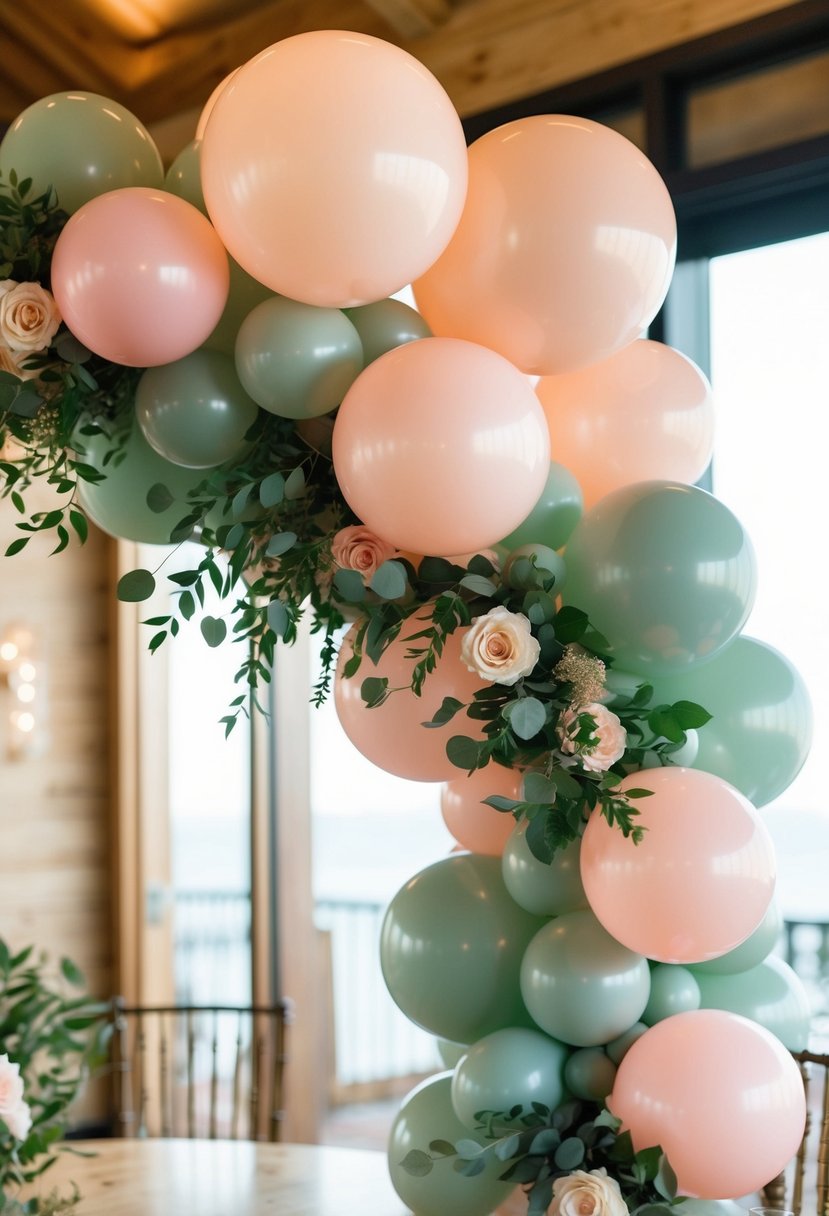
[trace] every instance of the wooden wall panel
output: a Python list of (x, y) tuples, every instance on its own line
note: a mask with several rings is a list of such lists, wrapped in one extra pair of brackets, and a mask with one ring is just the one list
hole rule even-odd
[[(109, 637), (110, 589), (107, 576), (109, 540), (94, 530), (86, 546), (73, 545), (68, 552), (49, 558), (52, 542), (36, 537), (22, 553), (12, 558), (0, 557), (0, 636), (7, 625), (20, 620), (35, 631), (46, 672), (48, 707), (45, 746), (41, 754), (12, 760), (7, 753), (7, 723), (11, 693), (0, 681), (0, 818), (3, 845), (0, 851), (0, 933), (15, 948), (32, 942), (55, 957), (67, 954), (84, 970), (91, 990), (104, 997), (111, 992), (113, 955), (110, 866), (111, 789), (109, 747)], [(0, 554), (15, 535), (13, 508), (5, 501), (0, 504)], [(44, 510), (50, 503), (38, 486), (38, 504)]]

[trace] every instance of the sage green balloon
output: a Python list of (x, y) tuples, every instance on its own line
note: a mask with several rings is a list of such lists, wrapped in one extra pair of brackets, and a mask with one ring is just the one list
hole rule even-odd
[(715, 774), (740, 790), (758, 808), (777, 798), (794, 781), (810, 751), (813, 723), (811, 701), (804, 681), (790, 662), (772, 645), (741, 635), (703, 666), (654, 681), (657, 701), (692, 700), (702, 705), (714, 716), (699, 732), (699, 749), (692, 766)]
[(808, 1046), (811, 1012), (809, 998), (803, 983), (791, 967), (780, 958), (772, 955), (751, 970), (732, 975), (714, 975), (698, 973), (697, 977), (701, 994), (701, 1008), (723, 1010), (744, 1016), (759, 1024), (776, 1036), (790, 1052), (803, 1050)]
[[(103, 464), (104, 455), (112, 446), (112, 441), (100, 436), (91, 438), (80, 436), (78, 442), (85, 448), (81, 460), (106, 473), (105, 479), (96, 485), (79, 480), (78, 494), (81, 505), (92, 521), (103, 531), (114, 537), (149, 544), (168, 544), (173, 530), (188, 513), (187, 494), (202, 482), (208, 474), (203, 470), (187, 469), (164, 460), (147, 443), (138, 425), (134, 423), (126, 442), (124, 460), (116, 466)], [(147, 504), (147, 493), (155, 484), (164, 484), (174, 497), (173, 503), (160, 513), (153, 512)]]
[(605, 1044), (605, 1050), (610, 1060), (618, 1066), (630, 1048), (650, 1028), (642, 1021), (637, 1021), (622, 1034)]
[(454, 1157), (446, 1157), (434, 1161), (429, 1172), (411, 1174), (401, 1165), (412, 1151), (428, 1155), (428, 1144), (439, 1139), (455, 1144), (460, 1140), (476, 1140), (483, 1146), (486, 1142), (482, 1135), (472, 1132), (459, 1121), (452, 1107), (450, 1091), (452, 1073), (446, 1072), (424, 1081), (406, 1096), (392, 1123), (387, 1150), (388, 1167), (392, 1186), (404, 1204), (417, 1216), (488, 1216), (514, 1189), (514, 1183), (498, 1181), (498, 1175), (504, 1171), (504, 1163), (493, 1156), (481, 1173), (473, 1177), (466, 1177), (453, 1170)]
[(19, 179), (33, 178), (32, 198), (54, 187), (59, 207), (71, 214), (96, 196), (123, 187), (162, 187), (163, 167), (160, 154), (146, 127), (132, 113), (116, 102), (94, 93), (74, 91), (65, 93), (56, 93), (36, 101), (14, 120), (0, 143), (0, 172), (7, 181), (10, 170), (15, 170)]
[[(469, 1128), (475, 1127), (477, 1111), (507, 1112), (517, 1104), (529, 1114), (535, 1101), (554, 1109), (564, 1101), (563, 1071), (569, 1054), (569, 1048), (537, 1030), (511, 1027), (499, 1030), (481, 1039), (470, 1047), (455, 1068), (451, 1084), (451, 1099), (454, 1110), (461, 1122)], [(509, 1126), (509, 1120), (504, 1120), (496, 1126)]]
[(601, 1047), (596, 1046), (578, 1049), (571, 1054), (566, 1062), (564, 1070), (564, 1080), (567, 1087), (574, 1097), (599, 1102), (603, 1101), (611, 1092), (615, 1078), (617, 1067)]
[(556, 852), (550, 864), (539, 861), (532, 853), (526, 841), (527, 820), (523, 819), (517, 823), (507, 840), (501, 860), (504, 883), (513, 900), (527, 911), (540, 916), (553, 916), (589, 906), (581, 880), (579, 865), (580, 840), (575, 841)]
[(439, 1057), (445, 1069), (454, 1069), (462, 1057), (465, 1055), (469, 1048), (469, 1044), (463, 1044), (442, 1038), (437, 1038), (436, 1042), (436, 1046)]
[(241, 325), (248, 315), (260, 304), (275, 297), (273, 292), (263, 284), (251, 276), (232, 258), (228, 256), (230, 276), (229, 294), (224, 310), (215, 328), (203, 344), (206, 348), (215, 350), (234, 358), (237, 339)]
[[(709, 1200), (689, 1197), (684, 1199), (677, 1209), (677, 1213), (681, 1210), (684, 1216), (746, 1216), (747, 1209), (741, 1204), (733, 1200)], [(780, 1216), (785, 1216), (781, 1211)]]
[(209, 218), (202, 192), (200, 172), (200, 141), (193, 140), (182, 149), (171, 164), (164, 177), (164, 189), (190, 203)]
[(386, 352), (414, 340), (431, 336), (431, 330), (419, 313), (402, 301), (390, 298), (378, 301), (359, 307), (344, 310), (345, 315), (355, 327), (362, 343), (364, 362), (366, 366)]
[(383, 920), (380, 943), (381, 968), (391, 997), (409, 1019), (437, 1036), (469, 1044), (502, 1027), (531, 1024), (521, 999), (518, 980), (524, 948), (543, 923), (513, 902), (503, 883), (500, 858), (474, 854), (460, 854), (437, 861), (411, 878), (392, 899)]
[(656, 964), (651, 969), (651, 987), (649, 999), (641, 1018), (648, 1027), (675, 1014), (700, 1009), (700, 986), (692, 971), (680, 965), (664, 964)]
[(539, 499), (526, 519), (499, 543), (508, 550), (527, 544), (539, 543), (557, 550), (566, 544), (583, 513), (583, 498), (580, 486), (576, 478), (567, 468), (556, 461), (552, 461), (545, 486)]
[(141, 376), (136, 391), (135, 406), (137, 419), (145, 438), (158, 454), (175, 464), (191, 468), (210, 468), (239, 459), (251, 447), (246, 435), (258, 417), (258, 407), (241, 386), (232, 359), (216, 351), (198, 350), (175, 362), (147, 369)]
[(773, 898), (761, 923), (749, 937), (737, 947), (727, 953), (700, 963), (693, 964), (691, 968), (694, 974), (729, 975), (747, 971), (757, 966), (769, 956), (780, 941), (783, 931), (783, 918), (778, 902)]
[(563, 593), (564, 602), (587, 612), (592, 625), (609, 641), (609, 654), (622, 669), (648, 676), (674, 674), (711, 660), (739, 633), (753, 604), (756, 576), (753, 546), (740, 523), (725, 505), (702, 489), (666, 481), (635, 483), (607, 495), (583, 517), (566, 546), (567, 580)]
[(551, 594), (557, 595), (561, 590), (566, 580), (566, 568), (564, 560), (552, 547), (538, 543), (529, 543), (517, 547), (509, 552), (502, 567), (502, 580), (512, 587), (519, 590), (528, 590), (535, 586), (539, 571), (546, 576), (553, 576), (555, 580)]
[(536, 1024), (549, 1035), (565, 1043), (580, 1047), (601, 1045), (620, 1035), (642, 1016), (650, 994), (650, 976), (647, 960), (618, 943), (600, 924), (590, 910), (579, 910), (560, 915), (541, 929), (527, 947), (521, 967), (521, 992), (527, 1009)]
[(323, 308), (275, 296), (256, 306), (242, 323), (236, 340), (235, 357), (239, 378), (249, 394), (263, 408), (279, 416), (300, 419), (319, 416), (336, 408), (363, 367), (362, 345), (356, 329), (341, 310)]

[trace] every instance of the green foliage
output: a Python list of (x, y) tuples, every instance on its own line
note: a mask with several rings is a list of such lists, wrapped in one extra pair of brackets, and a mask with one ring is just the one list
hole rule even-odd
[(93, 1069), (105, 1062), (111, 1025), (106, 1004), (93, 1001), (84, 991), (84, 976), (70, 959), (63, 958), (57, 967), (31, 946), (14, 953), (0, 938), (0, 1052), (19, 1066), (32, 1121), (29, 1133), (23, 1142), (16, 1141), (0, 1119), (0, 1209), (4, 1213), (24, 1213), (42, 1216), (68, 1211), (78, 1199), (77, 1192), (67, 1197), (56, 1193), (19, 1203), (15, 1196), (20, 1187), (39, 1178), (56, 1161), (56, 1146), (66, 1130), (69, 1109)]
[[(551, 1202), (555, 1180), (568, 1176), (573, 1170), (591, 1171), (604, 1169), (617, 1182), (629, 1211), (640, 1216), (665, 1216), (678, 1205), (676, 1176), (658, 1145), (635, 1152), (628, 1133), (620, 1133), (620, 1122), (605, 1108), (596, 1103), (571, 1100), (554, 1109), (535, 1101), (529, 1111), (518, 1105), (507, 1111), (478, 1111), (475, 1130), (487, 1140), (462, 1139), (453, 1145), (443, 1140), (431, 1141), (427, 1151), (412, 1148), (400, 1163), (402, 1169), (414, 1176), (429, 1175), (436, 1160), (454, 1157), (453, 1168), (462, 1175), (472, 1177), (482, 1172), (493, 1159), (507, 1165), (498, 1177), (522, 1186), (528, 1200), (528, 1216), (545, 1216)], [(497, 1129), (510, 1128), (505, 1134)]]

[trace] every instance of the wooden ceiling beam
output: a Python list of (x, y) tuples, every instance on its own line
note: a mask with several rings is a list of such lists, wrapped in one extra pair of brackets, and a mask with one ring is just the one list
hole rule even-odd
[(452, 14), (452, 6), (449, 0), (366, 0), (367, 5), (384, 19), (401, 39), (417, 39), (436, 32), (448, 21)]

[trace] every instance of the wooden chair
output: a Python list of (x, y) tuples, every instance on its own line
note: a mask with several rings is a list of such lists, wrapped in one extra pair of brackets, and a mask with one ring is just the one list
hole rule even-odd
[(249, 1139), (278, 1141), (281, 1135), (284, 1070), (286, 1061), (286, 1034), (293, 1010), (286, 1000), (271, 1006), (169, 1006), (133, 1007), (116, 997), (112, 1003), (112, 1101), (114, 1133), (121, 1136)]
[[(798, 1216), (802, 1213), (815, 1213), (819, 1216), (829, 1216), (829, 1054), (802, 1051), (793, 1053), (802, 1073), (807, 1102), (807, 1118), (805, 1134), (794, 1160), (788, 1170), (781, 1173), (763, 1189), (763, 1200), (770, 1208), (791, 1210)], [(786, 1202), (789, 1189), (792, 1197), (790, 1203)]]

